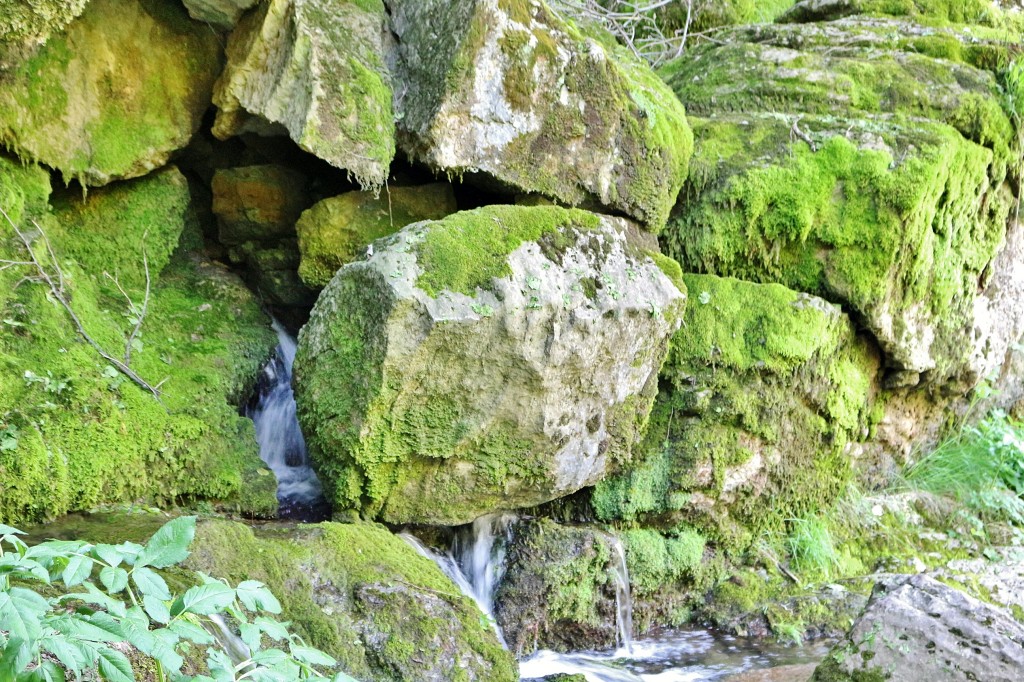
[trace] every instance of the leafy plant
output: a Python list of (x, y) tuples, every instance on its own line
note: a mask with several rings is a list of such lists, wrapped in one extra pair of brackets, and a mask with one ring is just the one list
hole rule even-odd
[[(247, 580), (235, 587), (201, 574), (202, 583), (175, 597), (158, 570), (173, 567), (185, 559), (195, 532), (195, 517), (179, 517), (162, 526), (144, 546), (129, 541), (117, 545), (53, 540), (29, 547), (21, 538), (22, 531), (0, 523), (0, 679), (16, 682), (63, 682), (69, 672), (78, 680), (89, 670), (108, 682), (130, 682), (136, 679), (129, 660), (116, 645), (126, 643), (156, 661), (158, 679), (176, 682), (289, 682), (300, 680), (355, 682), (341, 671), (329, 678), (317, 668), (335, 668), (335, 659), (307, 645), (272, 615), (281, 613), (280, 603), (262, 582)], [(233, 647), (235, 658), (229, 655), (205, 626), (220, 623), (220, 614), (227, 614), (238, 624), (241, 646)], [(187, 654), (204, 645), (209, 675), (189, 676), (181, 672)]]
[(827, 578), (839, 562), (839, 555), (836, 550), (830, 529), (826, 521), (818, 517), (789, 520), (792, 529), (786, 540), (786, 545), (792, 559), (793, 566), (796, 570)]

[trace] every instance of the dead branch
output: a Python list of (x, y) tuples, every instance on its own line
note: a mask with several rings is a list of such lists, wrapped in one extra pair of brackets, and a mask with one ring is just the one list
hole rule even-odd
[[(118, 278), (105, 271), (103, 275), (112, 282), (128, 303), (128, 309), (134, 319), (134, 326), (126, 340), (124, 358), (124, 364), (130, 365), (133, 344), (139, 333), (148, 310), (151, 288), (151, 279), (145, 247), (143, 245), (142, 254), (145, 277), (145, 289), (142, 307), (138, 307), (121, 285)], [(144, 244), (148, 231), (142, 235)]]
[[(24, 265), (33, 267), (38, 275), (32, 278), (47, 285), (53, 298), (62, 306), (72, 322), (79, 336), (89, 344), (101, 357), (112, 365), (122, 374), (138, 386), (151, 393), (159, 403), (160, 395), (159, 387), (163, 382), (154, 387), (132, 370), (127, 363), (115, 358), (107, 352), (88, 334), (71, 305), (65, 289), (65, 280), (57, 258), (43, 229), (33, 220), (33, 224), (45, 244), (53, 273), (40, 261), (32, 247), (32, 241), (13, 221), (4, 209), (0, 207), (0, 214), (13, 229), (30, 258)], [(148, 263), (146, 267), (147, 285), (147, 302), (149, 287)]]
[(802, 118), (802, 116), (797, 116), (794, 120), (791, 129), (791, 139), (794, 137), (801, 139), (808, 144), (812, 152), (816, 151), (816, 145), (810, 136), (799, 128), (799, 122)]

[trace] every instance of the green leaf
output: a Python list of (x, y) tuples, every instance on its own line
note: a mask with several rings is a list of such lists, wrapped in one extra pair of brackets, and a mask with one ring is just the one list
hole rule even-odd
[(90, 657), (77, 645), (71, 642), (63, 634), (45, 636), (40, 642), (41, 648), (50, 653), (59, 660), (62, 665), (78, 677), (81, 675), (83, 669), (92, 662)]
[(316, 648), (292, 645), (290, 649), (292, 656), (298, 661), (313, 665), (329, 666), (333, 666), (337, 664), (337, 660)]
[(239, 624), (239, 631), (241, 640), (248, 648), (252, 652), (259, 650), (262, 636), (260, 628), (254, 624), (246, 623)]
[(0, 629), (9, 632), (12, 638), (17, 638), (27, 641), (33, 641), (39, 637), (41, 633), (40, 620), (49, 608), (49, 603), (33, 591), (23, 588), (15, 587), (6, 592), (0, 591)]
[(287, 661), (289, 658), (287, 653), (280, 649), (267, 649), (253, 654), (252, 661), (260, 665), (273, 666)]
[(96, 544), (92, 550), (92, 555), (96, 558), (112, 566), (117, 566), (123, 561), (125, 557), (117, 546), (106, 544)]
[(4, 536), (15, 535), (25, 535), (25, 532), (11, 526), (4, 524), (0, 523), (0, 535)]
[(71, 587), (81, 583), (88, 579), (91, 574), (94, 563), (93, 558), (80, 554), (76, 554), (69, 557), (68, 562), (62, 573), (62, 579), (66, 586)]
[(18, 637), (11, 637), (2, 651), (0, 657), (0, 679), (13, 679), (28, 666), (33, 657), (33, 647), (30, 642)]
[(206, 645), (214, 643), (217, 640), (206, 629), (196, 624), (184, 619), (179, 619), (169, 624), (168, 629), (184, 639), (200, 645)]
[(164, 601), (151, 595), (145, 595), (143, 598), (143, 603), (146, 613), (155, 621), (162, 624), (167, 624), (171, 619), (170, 611)]
[(115, 615), (120, 617), (124, 616), (126, 610), (123, 602), (112, 597), (103, 592), (90, 582), (86, 581), (82, 586), (86, 589), (86, 593), (69, 593), (57, 597), (57, 603), (63, 604), (64, 602), (78, 600), (103, 607)]
[(254, 624), (270, 637), (275, 640), (286, 640), (290, 637), (287, 628), (288, 623), (280, 623), (274, 620), (261, 616), (254, 619)]
[(144, 550), (143, 546), (133, 542), (125, 542), (115, 546), (116, 549), (123, 558), (124, 562), (130, 565), (134, 565), (138, 559), (138, 555)]
[(189, 555), (188, 548), (194, 538), (196, 517), (192, 516), (175, 518), (163, 526), (152, 536), (138, 556), (135, 562), (136, 566), (152, 566), (158, 568), (167, 568), (183, 561)]
[(246, 608), (251, 611), (260, 610), (275, 614), (281, 613), (281, 606), (279, 602), (266, 585), (258, 581), (248, 580), (239, 584), (236, 589), (236, 595)]
[(331, 677), (331, 682), (357, 682), (359, 681), (343, 672), (337, 672), (332, 679)]
[(128, 660), (124, 655), (117, 651), (106, 647), (99, 648), (99, 658), (98, 663), (99, 671), (103, 679), (109, 682), (135, 682), (135, 678), (130, 664)]
[[(111, 643), (125, 640), (125, 635), (122, 628), (108, 615), (102, 612), (97, 612), (91, 616), (84, 616), (77, 614), (58, 616), (47, 620), (47, 624), (67, 637), (70, 641), (79, 642)], [(102, 615), (107, 617), (94, 620), (95, 616)]]
[(148, 568), (137, 566), (131, 573), (133, 581), (143, 595), (149, 595), (162, 600), (167, 600), (171, 599), (171, 593), (166, 583), (162, 577), (154, 571)]
[(100, 572), (99, 579), (109, 593), (115, 594), (123, 590), (127, 586), (129, 577), (127, 571), (122, 568), (117, 568), (109, 566), (105, 566)]
[(221, 611), (234, 601), (235, 591), (220, 582), (214, 582), (191, 588), (175, 600), (170, 610), (171, 616), (177, 616), (182, 613), (192, 613), (200, 615), (208, 615)]

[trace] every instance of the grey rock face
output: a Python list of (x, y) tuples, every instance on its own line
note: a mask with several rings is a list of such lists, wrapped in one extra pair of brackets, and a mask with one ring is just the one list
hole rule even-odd
[(196, 20), (206, 22), (217, 28), (228, 30), (232, 29), (237, 23), (242, 14), (256, 4), (258, 0), (183, 0), (190, 16)]
[(917, 575), (886, 586), (878, 586), (864, 613), (847, 636), (816, 670), (812, 680), (819, 682), (837, 682), (847, 680), (885, 679), (895, 682), (938, 682), (948, 680), (984, 680), (988, 682), (1019, 681), (1024, 670), (1024, 627), (1008, 614), (924, 575)]
[(215, 89), (214, 102), (219, 110), (212, 132), (221, 139), (247, 131), (265, 135), (288, 134), (300, 147), (337, 167), (349, 171), (362, 186), (376, 188), (383, 185), (394, 153), (394, 128), (390, 80), (383, 58), (386, 34), (384, 5), (378, 1), (318, 0), (272, 0), (242, 19), (230, 38), (227, 49), (228, 64)]
[(507, 185), (574, 205), (602, 206), (625, 213), (655, 229), (662, 227), (681, 187), (692, 148), (692, 136), (681, 104), (649, 68), (611, 42), (598, 42), (562, 20), (543, 3), (510, 0), (391, 0), (390, 7), (399, 47), (394, 72), (400, 148), (433, 168), (461, 173), (479, 171)]
[(343, 267), (323, 291), (302, 334), (295, 372), (296, 396), (311, 454), (326, 491), (338, 508), (356, 508), (390, 522), (465, 523), (492, 510), (536, 505), (591, 485), (617, 464), (629, 460), (656, 391), (656, 378), (671, 334), (680, 323), (684, 295), (636, 242), (638, 234), (626, 221), (562, 208), (494, 206), (412, 225), (376, 243), (370, 259)]

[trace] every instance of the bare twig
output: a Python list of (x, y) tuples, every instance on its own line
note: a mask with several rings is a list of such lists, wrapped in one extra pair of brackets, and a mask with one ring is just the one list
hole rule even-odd
[[(0, 207), (0, 214), (13, 229), (31, 259), (24, 264), (35, 268), (37, 274), (36, 281), (41, 281), (49, 287), (52, 297), (62, 306), (72, 322), (78, 334), (105, 360), (115, 367), (118, 371), (140, 387), (151, 393), (159, 403), (160, 399), (159, 384), (155, 387), (142, 378), (124, 362), (115, 358), (107, 352), (88, 334), (71, 305), (65, 290), (65, 280), (57, 258), (43, 229), (33, 220), (33, 224), (38, 231), (46, 246), (53, 274), (36, 256), (30, 239), (13, 221), (4, 209)], [(148, 299), (149, 277), (147, 264), (147, 301)]]
[(791, 129), (791, 138), (795, 137), (800, 139), (807, 143), (812, 151), (816, 151), (816, 145), (810, 136), (799, 128), (799, 123), (803, 116), (797, 116), (794, 120)]

